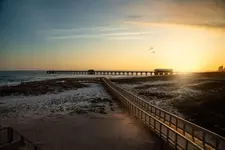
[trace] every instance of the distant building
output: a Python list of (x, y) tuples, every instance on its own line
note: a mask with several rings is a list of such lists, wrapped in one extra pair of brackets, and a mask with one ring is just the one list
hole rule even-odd
[(220, 66), (218, 69), (219, 72), (221, 72), (225, 71), (225, 67), (224, 69), (223, 66)]
[(173, 69), (155, 69), (154, 71), (155, 75), (164, 75), (173, 74)]
[(88, 72), (89, 75), (94, 75), (95, 73), (96, 72), (92, 69), (88, 70)]

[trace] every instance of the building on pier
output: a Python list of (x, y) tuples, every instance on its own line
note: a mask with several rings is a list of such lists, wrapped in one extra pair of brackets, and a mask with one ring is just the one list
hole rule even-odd
[(88, 73), (88, 75), (92, 75), (96, 73), (95, 72), (93, 69), (91, 69), (87, 71)]
[(218, 69), (218, 72), (224, 72), (225, 70), (225, 68), (222, 66), (221, 65)]
[(155, 69), (154, 72), (155, 75), (169, 75), (173, 74), (173, 69)]

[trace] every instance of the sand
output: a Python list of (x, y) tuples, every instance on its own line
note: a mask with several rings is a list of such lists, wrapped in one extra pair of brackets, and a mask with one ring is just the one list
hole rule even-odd
[(142, 123), (133, 118), (117, 104), (115, 99), (114, 99), (107, 93), (102, 85), (97, 83), (85, 83), (87, 86), (75, 89), (53, 93), (48, 93), (35, 96), (34, 95), (24, 96), (26, 95), (0, 97), (0, 106), (2, 114), (0, 116), (0, 125), (7, 126), (11, 126), (28, 139), (44, 150), (93, 150), (146, 150), (154, 150), (161, 149), (162, 146), (166, 147), (158, 137), (158, 136), (151, 132), (151, 133), (144, 127)]
[(78, 115), (55, 115), (42, 118), (26, 118), (21, 120), (13, 119), (9, 119), (4, 121), (4, 125), (9, 125), (13, 127), (26, 137), (39, 146), (42, 150), (72, 150), (70, 149), (87, 150), (91, 149), (94, 150), (149, 150), (157, 150), (161, 148), (162, 144), (160, 140), (157, 136), (152, 133), (149, 133), (142, 125), (142, 124), (131, 117), (125, 112), (118, 107), (116, 107), (114, 112), (108, 112), (108, 114), (99, 114), (93, 113)]

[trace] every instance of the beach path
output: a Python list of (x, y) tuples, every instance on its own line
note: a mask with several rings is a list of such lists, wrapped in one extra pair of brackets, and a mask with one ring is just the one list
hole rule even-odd
[(115, 110), (110, 112), (107, 114), (94, 114), (68, 115), (57, 115), (41, 118), (28, 118), (18, 121), (11, 119), (5, 122), (6, 123), (12, 126), (29, 139), (39, 146), (41, 149), (46, 150), (50, 149), (53, 150), (72, 150), (70, 149), (79, 150), (90, 150), (88, 149), (97, 150), (140, 150), (154, 150), (161, 149), (162, 143), (156, 135), (152, 134), (146, 130), (142, 124), (130, 116), (124, 111), (117, 106)]

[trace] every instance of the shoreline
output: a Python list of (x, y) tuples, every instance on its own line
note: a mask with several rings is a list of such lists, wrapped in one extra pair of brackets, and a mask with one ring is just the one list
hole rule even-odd
[(54, 93), (48, 93), (40, 95), (30, 95), (10, 96), (0, 97), (0, 104), (1, 112), (0, 117), (5, 118), (17, 118), (33, 116), (44, 116), (54, 114), (67, 114), (71, 115), (76, 114), (82, 114), (93, 113), (106, 114), (106, 111), (109, 110), (114, 111), (114, 106), (112, 100), (110, 100), (110, 94), (106, 93), (104, 87), (100, 84), (96, 82), (88, 83), (84, 82), (85, 86), (79, 88), (71, 89)]
[(56, 79), (52, 79), (39, 81), (25, 82), (21, 83), (17, 85), (5, 86), (0, 86), (0, 97), (9, 96), (16, 96), (23, 95), (27, 96), (34, 95), (32, 96), (42, 95), (50, 93), (55, 93), (62, 92), (68, 90), (77, 89), (85, 87), (87, 87), (88, 86), (84, 83), (94, 83), (97, 81), (94, 79), (82, 79), (76, 78), (60, 78)]

